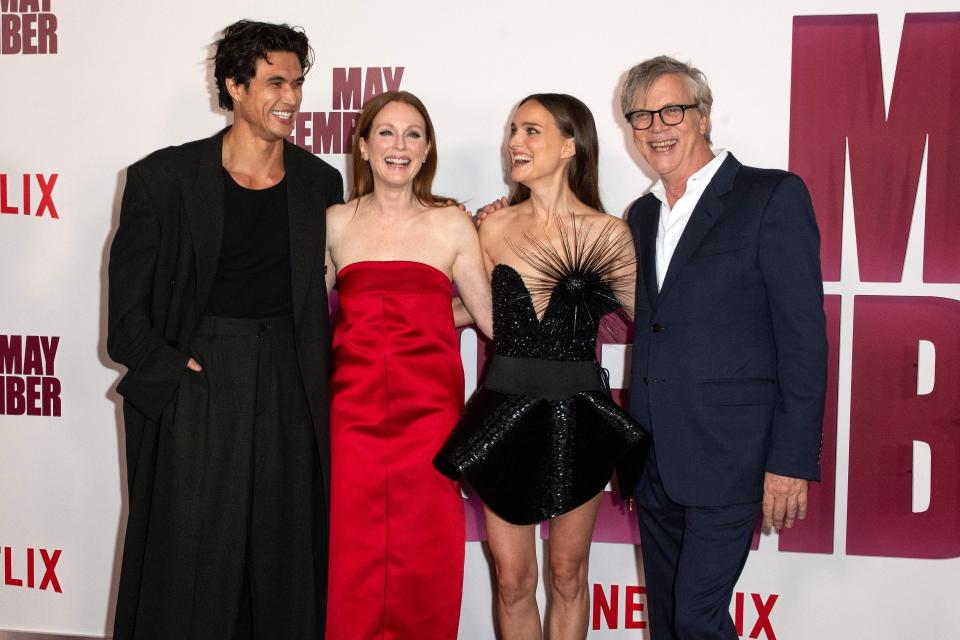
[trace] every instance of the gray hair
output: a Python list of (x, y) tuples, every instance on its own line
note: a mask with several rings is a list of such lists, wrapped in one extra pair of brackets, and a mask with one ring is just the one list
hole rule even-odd
[[(646, 92), (653, 83), (663, 75), (678, 74), (685, 76), (689, 84), (693, 101), (699, 105), (698, 110), (703, 117), (709, 117), (713, 101), (712, 93), (704, 73), (692, 65), (677, 60), (669, 56), (661, 55), (642, 62), (636, 65), (629, 70), (621, 92), (621, 107), (624, 115), (632, 109), (634, 100), (638, 93)], [(710, 136), (710, 122), (705, 136), (708, 143), (711, 143)]]

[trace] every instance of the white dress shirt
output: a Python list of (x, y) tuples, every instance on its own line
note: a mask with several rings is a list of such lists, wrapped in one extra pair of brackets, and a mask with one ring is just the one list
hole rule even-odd
[(662, 203), (656, 240), (656, 271), (658, 290), (661, 288), (671, 260), (683, 232), (702, 194), (723, 162), (729, 154), (727, 150), (718, 150), (717, 155), (708, 163), (688, 178), (684, 193), (671, 210), (668, 202), (666, 192), (662, 179), (657, 181), (651, 189), (651, 193)]

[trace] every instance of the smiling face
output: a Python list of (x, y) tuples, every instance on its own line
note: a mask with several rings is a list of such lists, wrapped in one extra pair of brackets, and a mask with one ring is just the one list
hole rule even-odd
[(426, 123), (419, 111), (411, 105), (403, 102), (393, 101), (384, 106), (373, 119), (368, 136), (359, 140), (361, 154), (369, 163), (375, 182), (383, 182), (390, 185), (402, 185), (411, 183), (426, 160), (430, 147), (430, 143), (427, 138)]
[(287, 51), (276, 51), (268, 53), (268, 59), (257, 59), (255, 75), (249, 80), (248, 87), (238, 84), (228, 77), (225, 83), (234, 102), (235, 126), (247, 127), (259, 138), (272, 142), (278, 141), (291, 135), (302, 97), (303, 72), (297, 55)]
[[(714, 157), (706, 138), (709, 120), (696, 109), (687, 109), (683, 121), (676, 125), (665, 125), (658, 114), (648, 129), (633, 132), (635, 145), (652, 169), (667, 183), (686, 184), (687, 178), (708, 163)], [(678, 74), (665, 74), (654, 81), (645, 92), (638, 92), (634, 99), (632, 110), (642, 109), (657, 110), (669, 105), (684, 105), (694, 103), (689, 82), (685, 76)]]
[(511, 179), (518, 183), (528, 186), (542, 178), (555, 175), (559, 171), (565, 170), (570, 158), (574, 156), (576, 148), (573, 137), (566, 137), (556, 124), (554, 116), (536, 100), (529, 100), (518, 107), (511, 123), (508, 144), (511, 160)]

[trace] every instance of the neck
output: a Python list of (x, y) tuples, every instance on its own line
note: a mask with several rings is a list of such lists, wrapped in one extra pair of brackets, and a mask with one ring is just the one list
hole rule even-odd
[(270, 141), (254, 135), (249, 126), (239, 120), (224, 136), (222, 151), (222, 163), (225, 168), (232, 173), (239, 173), (256, 178), (260, 178), (283, 173), (283, 140)]
[(374, 189), (368, 196), (374, 209), (384, 213), (392, 213), (407, 214), (412, 211), (418, 210), (420, 205), (414, 194), (412, 182), (404, 185), (391, 185), (385, 184), (375, 179), (374, 184)]
[(539, 182), (527, 185), (530, 190), (530, 202), (533, 214), (539, 219), (545, 220), (557, 215), (567, 215), (579, 207), (581, 203), (568, 185), (565, 172), (557, 172), (557, 174)]
[(696, 157), (693, 163), (694, 168), (683, 173), (667, 176), (661, 176), (670, 208), (672, 209), (675, 204), (685, 193), (689, 179), (692, 175), (699, 171), (713, 160), (715, 156), (708, 146)]

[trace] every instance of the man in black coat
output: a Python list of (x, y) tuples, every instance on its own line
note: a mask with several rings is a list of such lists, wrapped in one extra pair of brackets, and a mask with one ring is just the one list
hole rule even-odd
[(702, 72), (664, 55), (631, 68), (623, 89), (622, 106), (638, 149), (661, 180), (629, 208), (628, 219), (638, 250), (636, 333), (631, 366), (630, 413), (651, 431), (652, 445), (638, 484), (639, 465), (624, 465), (619, 472), (621, 488), (636, 489), (652, 640), (733, 640), (738, 637), (728, 611), (732, 593), (747, 556), (759, 511), (767, 525), (780, 529), (805, 516), (808, 481), (818, 479), (827, 354), (817, 227), (807, 190), (800, 178), (787, 172), (744, 167), (727, 151), (712, 151), (709, 136), (712, 96)]
[(221, 106), (234, 112), (234, 125), (211, 138), (157, 151), (128, 169), (119, 226), (110, 251), (108, 351), (113, 359), (129, 368), (117, 387), (124, 400), (129, 507), (114, 638), (322, 638), (326, 579), (327, 504), (329, 471), (328, 420), (328, 309), (324, 279), (325, 209), (342, 201), (343, 186), (338, 171), (288, 142), (301, 101), (301, 87), (313, 57), (305, 35), (287, 26), (242, 21), (226, 28), (217, 44), (215, 71)]

